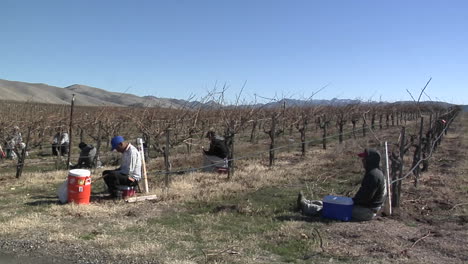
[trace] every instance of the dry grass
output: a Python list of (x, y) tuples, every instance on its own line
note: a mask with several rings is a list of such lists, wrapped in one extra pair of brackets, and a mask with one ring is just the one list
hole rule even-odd
[[(153, 263), (157, 261), (165, 263), (282, 263), (286, 262), (307, 263), (341, 262), (362, 263), (408, 263), (444, 261), (448, 263), (462, 263), (467, 256), (463, 253), (455, 253), (466, 244), (465, 222), (456, 230), (456, 219), (467, 216), (467, 206), (451, 207), (466, 201), (467, 185), (466, 174), (467, 162), (460, 163), (458, 158), (467, 152), (457, 152), (453, 170), (438, 169), (441, 163), (434, 162), (434, 168), (421, 178), (421, 189), (412, 190), (408, 181), (404, 186), (407, 192), (414, 192), (415, 196), (405, 194), (405, 208), (392, 218), (382, 218), (370, 223), (350, 223), (332, 222), (317, 218), (305, 218), (293, 210), (297, 192), (304, 189), (308, 197), (318, 199), (327, 194), (353, 195), (363, 172), (354, 153), (370, 142), (370, 140), (347, 140), (342, 146), (332, 141), (327, 151), (317, 147), (311, 148), (303, 159), (297, 151), (279, 153), (274, 168), (268, 168), (266, 160), (250, 159), (236, 161), (236, 173), (229, 182), (225, 174), (191, 173), (171, 176), (170, 189), (164, 189), (161, 178), (151, 177), (151, 193), (158, 196), (159, 200), (131, 204), (106, 200), (97, 200), (89, 205), (58, 204), (55, 195), (56, 188), (66, 177), (66, 172), (25, 173), (19, 181), (11, 176), (1, 177), (4, 184), (0, 186), (0, 241), (26, 241), (34, 247), (42, 246), (35, 254), (61, 255), (54, 247), (58, 245), (73, 252), (88, 252), (83, 256), (89, 259), (106, 257), (108, 263)], [(462, 142), (464, 147), (468, 144), (463, 127), (458, 126), (458, 132), (448, 136), (445, 141)], [(98, 179), (103, 168), (94, 172), (93, 193), (104, 191), (103, 181)], [(465, 198), (449, 195), (454, 186), (445, 174), (454, 172), (459, 180), (456, 194)], [(442, 158), (452, 150), (443, 148), (435, 158), (445, 162)], [(389, 138), (395, 135), (395, 131), (380, 133), (381, 138)], [(446, 209), (435, 201), (448, 201), (450, 208)], [(421, 216), (421, 212), (434, 213), (433, 217)], [(417, 241), (428, 233), (443, 230)], [(431, 207), (431, 211), (420, 209), (427, 204)], [(447, 221), (447, 209), (453, 214)], [(457, 245), (449, 245), (449, 240), (456, 241)], [(434, 225), (427, 224), (429, 218)]]

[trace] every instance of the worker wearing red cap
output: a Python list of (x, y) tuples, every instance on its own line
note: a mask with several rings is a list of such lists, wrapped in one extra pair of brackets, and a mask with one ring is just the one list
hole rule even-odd
[[(384, 201), (386, 193), (386, 186), (384, 176), (380, 168), (380, 155), (378, 151), (373, 149), (365, 149), (364, 152), (358, 154), (362, 161), (363, 166), (365, 170), (365, 174), (362, 180), (360, 188), (353, 198), (353, 204), (352, 219), (358, 221), (367, 221), (372, 220), (380, 209)], [(305, 199), (303, 192), (300, 192), (297, 199), (297, 207), (304, 215), (313, 216), (320, 214), (323, 206), (322, 201), (312, 200)]]
[(384, 201), (386, 193), (386, 187), (384, 175), (380, 168), (380, 153), (374, 149), (365, 149), (364, 152), (358, 154), (362, 161), (363, 166), (365, 170), (365, 174), (362, 180), (360, 188), (353, 198), (354, 205), (353, 208), (353, 219), (363, 221), (372, 220), (376, 215), (376, 214), (380, 209)]

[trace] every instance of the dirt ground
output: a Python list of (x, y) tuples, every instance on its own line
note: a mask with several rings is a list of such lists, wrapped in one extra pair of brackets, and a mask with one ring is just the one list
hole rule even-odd
[(465, 114), (463, 120), (458, 120), (450, 130), (441, 146), (433, 156), (429, 172), (423, 173), (417, 188), (414, 187), (413, 178), (403, 181), (402, 205), (389, 217), (380, 217), (375, 221), (363, 223), (335, 223), (332, 228), (327, 229), (327, 234), (332, 238), (325, 250), (332, 255), (342, 255), (359, 257), (370, 256), (377, 262), (392, 263), (468, 263), (468, 162), (466, 158), (468, 151), (467, 115)]
[[(310, 149), (306, 158), (301, 158), (299, 154), (287, 153), (279, 155), (274, 170), (249, 160), (239, 162), (235, 179), (226, 182), (224, 176), (193, 173), (173, 180), (169, 192), (157, 191), (158, 200), (132, 204), (101, 200), (96, 193), (90, 206), (58, 205), (55, 195), (56, 186), (62, 179), (62, 172), (25, 175), (26, 182), (17, 182), (13, 176), (0, 178), (3, 185), (0, 189), (0, 264), (5, 253), (9, 264), (13, 256), (22, 256), (18, 263), (276, 263), (468, 263), (468, 170), (468, 140), (467, 113), (455, 121), (431, 160), (429, 171), (422, 174), (417, 189), (413, 183), (412, 176), (404, 180), (401, 206), (390, 216), (380, 216), (371, 222), (343, 222), (304, 217), (293, 209), (298, 190), (306, 188), (308, 194), (317, 198), (327, 194), (352, 195), (358, 186), (362, 171), (351, 150), (371, 142), (371, 140), (358, 143), (330, 144), (329, 150)], [(101, 188), (103, 183), (96, 181), (97, 188)]]

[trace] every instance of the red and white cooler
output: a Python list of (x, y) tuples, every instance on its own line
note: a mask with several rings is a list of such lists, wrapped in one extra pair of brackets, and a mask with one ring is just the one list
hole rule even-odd
[(84, 169), (74, 169), (69, 171), (68, 178), (68, 202), (72, 202), (78, 204), (89, 204), (90, 200), (91, 192), (91, 171)]

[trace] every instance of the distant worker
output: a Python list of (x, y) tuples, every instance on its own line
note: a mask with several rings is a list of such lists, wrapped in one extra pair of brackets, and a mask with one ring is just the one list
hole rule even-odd
[(12, 132), (8, 138), (6, 146), (6, 158), (9, 159), (15, 159), (21, 155), (21, 152), (24, 147), (25, 149), (25, 145), (22, 140), (22, 136), (20, 130), (18, 126), (14, 126)]
[(59, 156), (57, 155), (63, 156), (67, 154), (68, 154), (69, 144), (69, 136), (67, 132), (62, 132), (62, 128), (58, 127), (56, 131), (58, 132), (53, 136), (52, 148), (52, 152), (54, 156)]
[[(371, 149), (365, 149), (364, 152), (358, 154), (362, 161), (363, 166), (365, 170), (365, 174), (362, 180), (360, 188), (353, 198), (354, 203), (352, 213), (352, 219), (359, 221), (368, 221), (373, 219), (378, 211), (380, 210), (385, 199), (386, 191), (386, 185), (383, 173), (380, 168), (380, 154), (377, 150)], [(297, 200), (299, 210), (301, 210), (304, 215), (318, 215), (322, 208), (322, 201), (317, 201), (307, 200), (301, 191)]]
[(124, 139), (122, 136), (115, 136), (111, 141), (112, 151), (115, 150), (118, 152), (122, 153), (121, 163), (120, 167), (114, 170), (105, 170), (102, 174), (111, 196), (116, 199), (120, 199), (123, 193), (119, 190), (119, 186), (136, 186), (141, 178), (141, 173), (142, 163), (140, 153), (133, 145), (126, 141)]
[(6, 152), (5, 154), (1, 145), (0, 146), (0, 159), (2, 159), (6, 158)]
[(228, 157), (228, 149), (224, 138), (216, 135), (216, 134), (213, 130), (208, 131), (206, 136), (210, 141), (210, 145), (209, 150), (205, 150), (202, 146), (204, 159), (203, 164), (203, 171), (208, 172), (214, 171), (218, 167), (227, 167), (227, 162), (226, 158)]
[(96, 149), (93, 145), (87, 144), (83, 142), (80, 142), (79, 145), (80, 150), (80, 155), (77, 164), (71, 167), (73, 169), (86, 168), (90, 168), (95, 167), (94, 160), (96, 153)]

